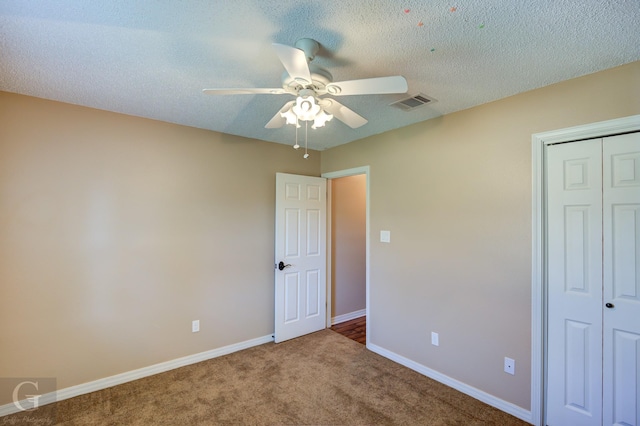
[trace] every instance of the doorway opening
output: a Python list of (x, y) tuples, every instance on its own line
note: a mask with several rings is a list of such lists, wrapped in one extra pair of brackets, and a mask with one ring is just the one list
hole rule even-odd
[(369, 287), (369, 166), (323, 174), (322, 177), (328, 178), (327, 275), (328, 280), (327, 293), (327, 328), (331, 328), (365, 345), (369, 341), (370, 321), (368, 321)]

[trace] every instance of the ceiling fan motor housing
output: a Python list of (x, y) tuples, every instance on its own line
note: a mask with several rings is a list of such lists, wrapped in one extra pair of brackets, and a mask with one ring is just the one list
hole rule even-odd
[(333, 77), (330, 72), (325, 69), (312, 65), (309, 66), (312, 82), (310, 85), (303, 85), (292, 77), (285, 71), (282, 75), (282, 87), (289, 92), (295, 95), (297, 95), (301, 89), (311, 89), (318, 95), (327, 94), (326, 86), (333, 82)]

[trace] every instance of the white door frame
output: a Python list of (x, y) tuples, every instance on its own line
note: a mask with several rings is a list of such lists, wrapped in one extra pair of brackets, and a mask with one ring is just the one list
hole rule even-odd
[[(365, 253), (366, 261), (365, 271), (366, 283), (366, 315), (369, 316), (370, 298), (370, 289), (369, 285), (370, 279), (370, 184), (370, 166), (364, 166), (332, 172), (324, 173), (320, 176), (329, 180), (344, 177), (366, 174), (366, 255)], [(331, 328), (331, 317), (332, 307), (331, 303), (332, 295), (331, 291), (332, 285), (331, 272), (332, 268), (331, 255), (331, 249), (332, 245), (331, 236), (331, 223), (332, 219), (331, 214), (331, 184), (327, 184), (327, 271), (326, 275), (327, 279), (327, 328)], [(366, 346), (369, 347), (370, 335), (370, 321), (366, 320)]]
[(532, 135), (532, 276), (531, 284), (532, 290), (532, 327), (531, 334), (532, 338), (531, 369), (531, 420), (534, 425), (542, 425), (544, 420), (544, 394), (545, 384), (544, 380), (546, 340), (545, 323), (546, 319), (546, 296), (545, 292), (546, 280), (545, 250), (546, 246), (545, 235), (546, 228), (545, 217), (546, 208), (545, 203), (545, 147), (550, 144), (595, 138), (636, 131), (640, 131), (640, 114), (627, 117), (535, 134)]

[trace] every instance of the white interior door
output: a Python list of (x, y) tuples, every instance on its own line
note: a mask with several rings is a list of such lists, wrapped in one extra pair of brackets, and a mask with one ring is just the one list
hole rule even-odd
[(323, 329), (326, 324), (326, 179), (323, 178), (277, 173), (276, 177), (275, 278), (275, 343), (280, 342)]
[(640, 425), (640, 270), (640, 134), (632, 134), (551, 146), (547, 148), (548, 312), (546, 425)]
[(602, 215), (601, 139), (575, 143), (570, 143), (551, 146), (547, 148), (548, 228), (548, 307), (547, 424), (555, 426), (574, 425), (600, 425), (602, 417)]
[(640, 425), (640, 133), (605, 138), (603, 142), (603, 197), (604, 251), (603, 256), (604, 274), (604, 342), (603, 374), (604, 382), (604, 425)]

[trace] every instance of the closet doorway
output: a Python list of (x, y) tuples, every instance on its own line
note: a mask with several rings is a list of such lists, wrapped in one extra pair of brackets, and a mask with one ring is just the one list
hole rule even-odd
[[(559, 359), (577, 359), (571, 355), (566, 358), (548, 347), (548, 330), (552, 327), (551, 322), (554, 315), (547, 311), (548, 305), (547, 297), (554, 297), (548, 293), (548, 256), (547, 249), (548, 245), (547, 220), (547, 183), (546, 179), (548, 162), (547, 149), (550, 145), (569, 143), (632, 133), (640, 131), (640, 115), (625, 117), (540, 133), (532, 134), (532, 174), (533, 179), (532, 214), (532, 333), (531, 408), (531, 423), (536, 425), (553, 424), (553, 414), (547, 419), (547, 412), (555, 410), (547, 406), (548, 401), (547, 392), (550, 386), (548, 382), (548, 364), (555, 362)], [(578, 385), (576, 362), (566, 364), (571, 370), (572, 378), (567, 389), (573, 401), (569, 404), (580, 405), (575, 386)], [(602, 300), (598, 301), (604, 305), (602, 315), (608, 315), (618, 308), (616, 301), (607, 300), (612, 294), (605, 295), (601, 292)], [(633, 161), (625, 160), (621, 171), (625, 181), (632, 176), (640, 176), (640, 171), (634, 167), (630, 167)], [(580, 167), (573, 167), (579, 165), (580, 161), (571, 163), (566, 161), (566, 174), (576, 185), (576, 180)], [(611, 403), (600, 398), (600, 404), (607, 404), (607, 407), (595, 408), (602, 414), (597, 424), (617, 409), (611, 410)], [(578, 320), (570, 320), (574, 322), (564, 322), (565, 326), (570, 325), (572, 337), (579, 336)], [(611, 395), (611, 388), (612, 382), (602, 377), (608, 384), (602, 384), (602, 396)], [(625, 379), (631, 378), (640, 383), (639, 369), (632, 374), (624, 374)], [(578, 206), (565, 209), (575, 219), (579, 210)], [(578, 226), (571, 228), (572, 241), (580, 241), (572, 236), (578, 234)], [(612, 363), (601, 359), (603, 363), (602, 370), (608, 370)], [(574, 258), (570, 260), (571, 270), (579, 270)], [(569, 342), (573, 352), (580, 346), (575, 342)], [(627, 409), (615, 413), (614, 417), (619, 417)], [(627, 388), (629, 383), (618, 382), (622, 387)], [(598, 392), (600, 385), (590, 387)], [(603, 271), (610, 268), (602, 263)], [(560, 401), (568, 401), (565, 394)], [(603, 346), (609, 344), (603, 341), (601, 347), (606, 352)], [(586, 399), (594, 400), (583, 393)], [(631, 396), (637, 399), (640, 393)], [(617, 407), (628, 406), (617, 403)], [(614, 306), (609, 308), (606, 303), (610, 303)], [(603, 228), (607, 220), (603, 218)], [(627, 354), (635, 351), (625, 350)], [(602, 327), (609, 327), (605, 322)], [(559, 329), (567, 329), (563, 325)], [(594, 413), (597, 420), (599, 415)], [(591, 403), (589, 409), (594, 408)], [(605, 260), (602, 254), (601, 261)], [(607, 333), (609, 338), (612, 333)], [(605, 375), (611, 376), (603, 371)], [(586, 334), (586, 325), (584, 329)]]
[(628, 134), (547, 146), (547, 268), (548, 272), (547, 333), (547, 423), (551, 425), (562, 424), (598, 425), (603, 424), (638, 424), (640, 418), (637, 409), (640, 379), (640, 279), (638, 272), (640, 249), (640, 133)]
[(327, 245), (330, 251), (327, 257), (329, 285), (327, 296), (327, 327), (343, 325), (349, 327), (348, 333), (354, 333), (354, 340), (365, 343), (362, 338), (363, 324), (366, 323), (366, 332), (369, 328), (369, 323), (366, 319), (368, 312), (368, 239), (369, 232), (368, 217), (368, 166), (322, 175), (328, 178), (328, 212), (329, 220)]

